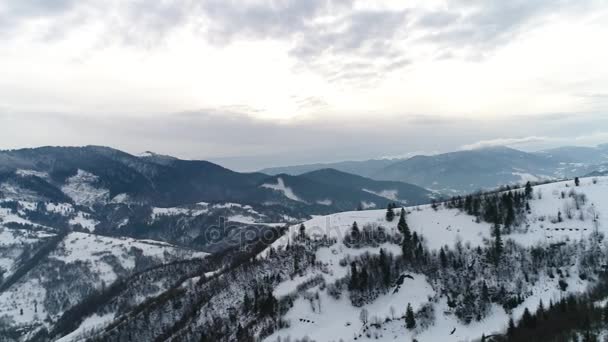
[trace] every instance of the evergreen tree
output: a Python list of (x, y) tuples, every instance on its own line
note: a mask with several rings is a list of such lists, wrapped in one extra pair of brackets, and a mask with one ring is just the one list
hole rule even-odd
[(488, 288), (486, 283), (485, 280), (482, 284), (481, 299), (483, 303), (489, 303), (490, 301), (489, 289)]
[(358, 243), (360, 240), (361, 234), (356, 221), (354, 221), (352, 226), (351, 229), (351, 238), (354, 243)]
[(444, 247), (440, 248), (440, 260), (442, 268), (446, 268), (447, 266), (447, 257), (443, 248)]
[(528, 181), (525, 186), (525, 195), (527, 199), (532, 199), (533, 193), (533, 189), (530, 181)]
[(494, 242), (494, 248), (493, 252), (494, 252), (495, 263), (498, 264), (503, 251), (503, 244), (501, 234), (500, 226), (497, 224), (494, 225), (494, 231), (493, 229), (495, 241)]
[(395, 215), (392, 202), (391, 204), (390, 202), (387, 207), (386, 218), (386, 219), (388, 222), (392, 222), (394, 219)]
[(533, 329), (535, 326), (535, 320), (532, 316), (528, 309), (529, 308), (525, 308), (520, 324), (522, 326), (525, 328), (529, 329)]
[(249, 294), (245, 293), (243, 301), (243, 309), (245, 313), (248, 313), (251, 309), (251, 300), (248, 295)]
[(384, 286), (387, 288), (390, 286), (391, 278), (391, 269), (390, 262), (384, 250), (385, 249), (380, 249), (379, 262), (382, 273)]
[(406, 311), (406, 315), (405, 320), (406, 324), (406, 328), (410, 330), (414, 329), (416, 327), (416, 323), (414, 313), (410, 304), (408, 303)]
[(352, 291), (358, 289), (359, 279), (359, 278), (355, 261), (351, 262), (351, 276), (349, 284), (349, 290)]
[(404, 209), (402, 209), (400, 215), (397, 227), (399, 231), (403, 234), (404, 242), (408, 244), (410, 243), (411, 237), (411, 233), (408, 225), (405, 218), (406, 214)]
[(304, 240), (306, 236), (305, 231), (306, 229), (304, 224), (301, 224), (299, 228), (299, 235), (300, 239)]
[(510, 318), (508, 324), (507, 333), (507, 337), (510, 339), (512, 339), (514, 336), (516, 328), (514, 323), (513, 318)]

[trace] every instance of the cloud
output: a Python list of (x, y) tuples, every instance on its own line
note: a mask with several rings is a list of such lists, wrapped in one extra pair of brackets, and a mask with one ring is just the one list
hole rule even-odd
[(550, 139), (546, 137), (528, 136), (530, 137), (514, 138), (500, 138), (488, 140), (482, 140), (474, 143), (461, 146), (461, 150), (472, 150), (476, 149), (492, 147), (501, 146), (514, 146), (527, 144), (534, 143), (545, 142)]
[[(161, 46), (166, 37), (179, 29), (189, 30), (220, 48), (236, 42), (275, 40), (289, 44), (288, 54), (302, 65), (334, 82), (362, 82), (371, 85), (394, 71), (406, 68), (424, 58), (479, 58), (491, 53), (493, 49), (507, 43), (528, 27), (541, 24), (546, 17), (560, 11), (576, 11), (598, 3), (593, 0), (486, 1), (482, 0), (449, 0), (445, 6), (424, 8), (408, 7), (408, 3), (395, 3), (390, 7), (372, 7), (355, 0), (206, 0), (202, 1), (188, 0), (160, 1), (136, 0), (131, 1), (59, 0), (22, 0), (9, 2), (0, 13), (0, 34), (16, 31), (31, 20), (44, 19), (42, 39), (51, 39), (82, 31), (85, 26), (95, 23), (101, 27), (90, 40), (99, 42), (94, 46), (103, 47), (109, 44), (120, 44), (151, 49)], [(430, 50), (425, 46), (422, 55), (418, 49), (421, 44), (431, 44)], [(352, 64), (358, 64), (361, 68), (351, 69)]]

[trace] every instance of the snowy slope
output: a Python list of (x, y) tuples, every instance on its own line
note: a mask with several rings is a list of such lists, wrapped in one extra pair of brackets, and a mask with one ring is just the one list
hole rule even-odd
[[(464, 324), (451, 314), (445, 297), (435, 291), (425, 275), (409, 273), (399, 292), (382, 295), (372, 302), (358, 308), (354, 307), (346, 296), (336, 299), (329, 295), (326, 286), (315, 286), (296, 298), (293, 306), (284, 317), (290, 322), (290, 327), (277, 331), (265, 340), (274, 341), (287, 338), (296, 339), (307, 337), (317, 341), (364, 340), (390, 341), (416, 338), (422, 341), (467, 341), (480, 338), (482, 334), (489, 334), (504, 331), (510, 316), (518, 320), (526, 307), (534, 312), (541, 301), (546, 304), (550, 301), (557, 301), (563, 294), (558, 285), (559, 277), (554, 278), (541, 274), (535, 282), (526, 285), (527, 296), (524, 301), (509, 313), (496, 304), (492, 304), (489, 314), (481, 321)], [(584, 178), (578, 188), (570, 181), (535, 186), (526, 221), (511, 234), (503, 237), (522, 247), (539, 246), (546, 248), (558, 242), (573, 243), (586, 240), (595, 230), (607, 234), (608, 224), (602, 214), (608, 211), (608, 178)], [(317, 249), (316, 260), (324, 266), (320, 269), (309, 269), (302, 275), (284, 281), (275, 288), (274, 293), (279, 298), (296, 293), (299, 286), (316, 277), (322, 277), (327, 285), (349, 274), (349, 266), (339, 261), (367, 253), (378, 255), (381, 249), (395, 255), (401, 254), (400, 246), (388, 243), (377, 247), (350, 248), (342, 243), (355, 221), (361, 227), (368, 225), (382, 226), (391, 233), (397, 233), (397, 219), (388, 223), (385, 218), (386, 210), (370, 210), (338, 213), (326, 216), (318, 216), (304, 223), (306, 235), (317, 240), (325, 236), (338, 239), (334, 245)], [(430, 251), (435, 251), (446, 245), (453, 249), (458, 244), (472, 250), (478, 246), (483, 246), (492, 239), (490, 223), (478, 222), (475, 218), (455, 209), (440, 208), (435, 210), (429, 206), (407, 208), (407, 221), (411, 230), (423, 236)], [(404, 315), (408, 302), (415, 312), (427, 304), (433, 305), (435, 318), (432, 326), (426, 328), (406, 329), (403, 319), (392, 319)], [(580, 293), (586, 290), (590, 282), (579, 277), (578, 268), (574, 266), (562, 269), (571, 276), (564, 278), (569, 293)], [(272, 249), (282, 249), (289, 245), (298, 244), (300, 225), (291, 227), (289, 232), (272, 245)], [(367, 310), (370, 322), (378, 322), (380, 327), (363, 326), (359, 318), (362, 309)], [(271, 249), (267, 249), (260, 257), (265, 258)], [(562, 221), (558, 222), (558, 212), (561, 212)], [(582, 202), (580, 194), (586, 195)]]
[[(12, 326), (37, 326), (50, 324), (64, 312), (95, 290), (99, 290), (108, 286), (118, 279), (129, 275), (136, 271), (172, 261), (206, 257), (207, 254), (159, 242), (126, 238), (113, 238), (78, 232), (74, 232), (67, 235), (49, 255), (38, 262), (38, 264), (15, 284), (0, 294), (0, 315)], [(23, 236), (13, 230), (5, 229), (0, 233), (2, 247), (8, 244), (22, 243), (40, 238), (40, 233), (32, 238), (29, 232)], [(2, 264), (8, 264), (5, 258), (1, 258)]]

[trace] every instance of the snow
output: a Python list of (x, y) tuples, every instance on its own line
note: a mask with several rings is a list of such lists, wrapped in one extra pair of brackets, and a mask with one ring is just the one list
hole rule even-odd
[(373, 194), (377, 196), (385, 198), (390, 200), (397, 201), (399, 200), (398, 195), (398, 191), (396, 190), (389, 190), (375, 191), (369, 190), (364, 188), (363, 191), (366, 192)]
[[(329, 341), (350, 340), (360, 332), (362, 325), (359, 319), (361, 308), (354, 308), (346, 295), (337, 300), (333, 298), (324, 291), (319, 293), (320, 301), (320, 311), (318, 306), (313, 310), (311, 304), (307, 299), (300, 297), (294, 302), (294, 306), (285, 316), (292, 324), (289, 329), (280, 330), (266, 339), (266, 341), (274, 341), (279, 337), (284, 338), (289, 336), (296, 337), (307, 336), (316, 341)], [(391, 317), (391, 306), (394, 310), (397, 317), (405, 314), (407, 303), (411, 304), (414, 310), (418, 309), (435, 293), (424, 276), (412, 274), (414, 279), (406, 279), (400, 291), (382, 297), (373, 303), (364, 307), (369, 313), (370, 321), (375, 317), (382, 318)]]
[(532, 174), (521, 172), (514, 172), (511, 174), (520, 178), (519, 182), (528, 182), (528, 181), (532, 182), (536, 182), (542, 179), (539, 178), (539, 177)]
[(49, 202), (50, 203), (46, 203), (46, 211), (55, 213), (63, 215), (67, 215), (72, 212), (74, 210), (71, 204), (67, 203), (57, 203), (57, 204)]
[(239, 215), (234, 215), (229, 217), (228, 217), (227, 221), (232, 222), (242, 223), (247, 224), (255, 224), (256, 222), (255, 218), (249, 216)]
[(109, 198), (109, 190), (95, 187), (93, 184), (97, 183), (99, 178), (91, 173), (78, 169), (77, 174), (67, 179), (65, 185), (61, 187), (61, 190), (77, 204), (88, 206), (100, 202), (107, 202)]
[(79, 211), (76, 216), (70, 219), (69, 222), (70, 225), (79, 225), (88, 230), (92, 233), (94, 231), (96, 226), (99, 222), (95, 220), (91, 219), (89, 215), (80, 211)]
[(317, 200), (316, 203), (321, 205), (330, 206), (332, 205), (333, 201), (329, 199), (326, 199), (322, 200)]
[[(598, 230), (608, 234), (608, 225), (603, 225), (602, 213), (608, 212), (608, 177), (596, 177), (594, 178), (581, 178), (579, 187), (575, 187), (573, 181), (566, 181), (535, 186), (533, 198), (530, 202), (531, 212), (521, 232), (517, 231), (505, 237), (525, 246), (532, 246), (541, 243), (553, 243), (584, 238), (593, 232), (595, 228), (592, 216), (599, 215)], [(455, 209), (440, 208), (437, 212), (428, 205), (407, 207), (407, 219), (410, 229), (424, 235), (428, 248), (437, 249), (445, 245), (452, 246), (458, 241), (469, 242), (474, 246), (481, 245), (485, 239), (491, 238), (490, 224), (483, 222), (477, 222), (475, 218)], [(386, 209), (343, 212), (324, 216), (317, 216), (303, 223), (307, 229), (307, 234), (318, 237), (325, 235), (337, 238), (341, 242), (355, 220), (361, 228), (365, 224), (380, 225), (392, 231), (396, 231), (397, 219), (390, 223), (385, 220)], [(581, 210), (574, 210), (571, 220), (564, 212), (564, 205), (573, 205), (573, 199), (567, 196), (571, 190), (586, 195), (586, 204), (581, 206)], [(299, 225), (290, 226), (290, 232), (275, 242), (275, 247), (282, 245), (299, 229)], [(552, 223), (550, 218), (556, 218), (558, 211), (562, 212), (563, 222)], [(565, 198), (561, 198), (561, 191), (565, 192)], [(585, 220), (580, 220), (581, 212)], [(538, 199), (540, 193), (542, 198)]]
[[(143, 255), (154, 259), (157, 264), (173, 261), (207, 257), (207, 253), (199, 252), (151, 240), (137, 240), (129, 238), (113, 238), (78, 232), (72, 232), (66, 236), (56, 249), (49, 254), (48, 259), (35, 268), (39, 271), (31, 271), (16, 284), (0, 294), (0, 317), (5, 317), (16, 325), (47, 324), (43, 321), (50, 313), (46, 312), (45, 304), (47, 299), (47, 282), (52, 281), (55, 286), (70, 286), (62, 283), (70, 279), (61, 277), (53, 279), (47, 279), (38, 272), (47, 268), (55, 262), (61, 261), (68, 265), (79, 263), (84, 263), (87, 269), (87, 275), (91, 277), (92, 285), (98, 288), (104, 285), (109, 285), (118, 278), (116, 264), (120, 265), (120, 269), (127, 272), (133, 271), (136, 265), (135, 254), (133, 248), (139, 249)], [(0, 228), (0, 252), (11, 246), (19, 247), (27, 243), (35, 243), (40, 239), (52, 235), (42, 232), (34, 232)], [(78, 334), (111, 321), (113, 317), (105, 315), (88, 317), (79, 330), (67, 340), (77, 340)], [(7, 258), (0, 258), (0, 262), (5, 266), (12, 261)], [(51, 319), (56, 319), (61, 312), (52, 315)], [(23, 308), (23, 315), (19, 310)]]
[(113, 197), (111, 201), (113, 203), (127, 203), (129, 202), (129, 198), (128, 194), (124, 193), (122, 193)]
[[(79, 261), (85, 261), (90, 263), (93, 269), (97, 270), (101, 278), (108, 284), (112, 283), (117, 277), (111, 265), (106, 263), (104, 256), (110, 254), (115, 256), (122, 261), (122, 266), (126, 269), (133, 269), (135, 266), (135, 257), (129, 253), (132, 248), (136, 248), (142, 250), (143, 255), (156, 258), (162, 261), (166, 260), (167, 254), (172, 255), (182, 255), (180, 249), (169, 244), (159, 242), (150, 240), (137, 240), (129, 238), (113, 238), (78, 232), (73, 232), (68, 235), (57, 250), (51, 253), (50, 257), (64, 262), (69, 264)], [(209, 254), (201, 252), (190, 252), (187, 256), (194, 258), (198, 257), (203, 258)]]
[[(300, 293), (285, 317), (291, 324), (289, 328), (282, 329), (269, 336), (265, 341), (275, 341), (289, 337), (293, 339), (307, 337), (318, 341), (363, 340), (386, 341), (417, 339), (421, 341), (469, 341), (480, 338), (483, 333), (487, 335), (504, 331), (511, 316), (515, 320), (520, 319), (525, 309), (535, 311), (541, 301), (547, 306), (550, 301), (556, 302), (565, 295), (558, 284), (560, 279), (567, 282), (567, 293), (585, 293), (591, 284), (579, 277), (577, 264), (565, 270), (570, 276), (563, 278), (543, 275), (533, 284), (528, 284), (526, 299), (508, 315), (502, 307), (493, 304), (489, 315), (480, 322), (473, 322), (467, 325), (460, 322), (449, 310), (445, 297), (434, 298), (435, 293), (423, 274), (409, 274), (415, 279), (406, 279), (400, 291), (395, 294), (390, 291), (363, 307), (369, 311), (370, 322), (375, 317), (382, 322), (381, 329), (369, 327), (370, 337), (361, 334), (362, 324), (359, 319), (360, 308), (353, 307), (347, 293), (335, 300), (317, 286), (307, 290), (308, 295)], [(533, 198), (530, 202), (530, 212), (521, 228), (503, 237), (524, 246), (543, 246), (547, 248), (557, 242), (574, 243), (589, 236), (595, 229), (608, 234), (608, 229), (602, 214), (608, 211), (608, 177), (582, 178), (580, 187), (575, 187), (573, 180), (534, 186)], [(354, 250), (341, 243), (356, 220), (360, 228), (366, 225), (382, 226), (390, 232), (395, 232), (398, 219), (388, 223), (385, 218), (386, 210), (367, 210), (337, 213), (325, 216), (317, 216), (305, 222), (306, 234), (314, 240), (324, 236), (336, 238), (338, 242), (332, 246), (319, 248), (316, 252), (316, 259), (323, 267), (308, 269), (305, 273), (280, 283), (273, 292), (278, 298), (295, 294), (299, 285), (313, 278), (321, 276), (330, 284), (346, 276), (350, 270), (348, 266), (340, 266), (340, 260), (365, 253), (378, 254), (381, 248), (398, 256), (401, 252), (399, 246), (388, 243), (375, 248), (369, 247)], [(436, 250), (446, 245), (452, 247), (458, 242), (475, 246), (484, 244), (484, 240), (490, 239), (491, 226), (455, 209), (446, 209), (441, 205), (437, 211), (428, 205), (406, 208), (408, 225), (410, 229), (422, 235), (429, 250)], [(425, 304), (433, 304), (435, 312), (434, 325), (426, 329), (406, 330), (403, 320), (391, 320), (392, 306), (397, 316), (402, 316), (408, 303), (416, 310)], [(283, 248), (299, 231), (300, 224), (289, 227), (289, 232), (273, 243), (272, 248)], [(578, 209), (574, 208), (571, 219), (565, 215), (567, 206), (573, 207), (574, 199), (568, 196), (573, 189), (578, 194), (585, 194), (586, 200)], [(563, 222), (556, 222), (557, 211), (562, 211)], [(318, 293), (321, 304), (312, 298)], [(267, 250), (258, 257), (266, 257)], [(607, 300), (596, 304), (604, 305)]]
[(19, 169), (14, 173), (17, 175), (23, 177), (33, 176), (45, 179), (48, 178), (49, 178), (49, 174), (45, 172), (36, 171), (34, 170), (29, 170)]
[(371, 209), (376, 208), (376, 204), (372, 202), (368, 202), (364, 201), (361, 203), (363, 209)]
[(41, 242), (44, 239), (55, 235), (44, 232), (24, 230), (11, 229), (0, 226), (0, 269), (6, 272), (4, 275), (6, 277), (13, 273), (15, 264), (20, 258), (24, 248), (28, 245), (34, 245)]
[(12, 222), (22, 224), (31, 224), (35, 226), (39, 225), (35, 224), (28, 220), (23, 218), (16, 214), (13, 214), (10, 209), (6, 208), (0, 208), (0, 223), (7, 223)]
[(266, 188), (281, 192), (285, 195), (284, 196), (294, 201), (305, 202), (299, 198), (293, 191), (290, 187), (286, 186), (282, 178), (280, 177), (278, 178), (277, 179), (277, 184), (263, 184), (260, 186)]
[(152, 209), (152, 218), (155, 219), (159, 217), (160, 216), (171, 216), (184, 215), (188, 215), (190, 212), (190, 210), (185, 208), (180, 208), (176, 207), (172, 208), (158, 208), (156, 207)]
[(86, 341), (86, 334), (93, 330), (98, 330), (110, 323), (115, 319), (115, 313), (109, 313), (102, 316), (95, 314), (87, 318), (82, 322), (78, 328), (69, 334), (57, 340), (57, 342), (69, 342)]

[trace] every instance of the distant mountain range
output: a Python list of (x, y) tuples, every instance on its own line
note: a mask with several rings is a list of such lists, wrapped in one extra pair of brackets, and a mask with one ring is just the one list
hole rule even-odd
[[(83, 147), (47, 147), (6, 151), (0, 151), (0, 194), (8, 194), (12, 192), (12, 196), (37, 196), (41, 199), (68, 202), (85, 205), (113, 203), (143, 203), (159, 207), (172, 207), (200, 202), (224, 202), (277, 204), (292, 207), (310, 207), (311, 212), (327, 206), (331, 210), (346, 210), (355, 208), (364, 201), (378, 206), (386, 205), (389, 200), (413, 203), (425, 203), (429, 201), (430, 191), (412, 185), (392, 183), (386, 184), (369, 179), (356, 182), (329, 185), (318, 178), (283, 175), (271, 176), (261, 173), (238, 173), (206, 161), (181, 160), (176, 158), (147, 153), (141, 156), (135, 156), (107, 147), (87, 146)], [(380, 192), (398, 190), (398, 196), (389, 198), (363, 190), (364, 186)], [(339, 172), (345, 179), (353, 176)], [(393, 188), (381, 189), (385, 185)]]
[[(126, 236), (143, 239), (154, 239), (211, 251), (223, 250), (241, 229), (252, 230), (256, 235), (264, 232), (266, 228), (307, 219), (314, 215), (359, 209), (384, 208), (390, 203), (413, 205), (429, 203), (435, 194), (423, 188), (406, 183), (377, 181), (335, 170), (325, 170), (297, 176), (283, 174), (270, 176), (262, 173), (239, 173), (206, 161), (182, 160), (149, 152), (136, 156), (107, 147), (87, 146), (83, 147), (46, 147), (5, 151), (0, 151), (0, 207), (9, 211), (0, 212), (0, 225), (37, 229), (44, 227), (57, 231), (74, 229), (112, 236)], [(210, 238), (205, 230), (222, 222), (230, 222), (218, 237)]]
[(595, 147), (563, 147), (530, 153), (506, 147), (495, 147), (453, 152), (429, 156), (415, 156), (407, 159), (352, 161), (324, 164), (313, 164), (264, 169), (260, 172), (271, 174), (279, 172), (284, 174), (299, 175), (316, 170), (329, 168), (383, 181), (396, 181), (414, 184), (446, 194), (467, 193), (482, 189), (488, 189), (508, 184), (520, 183), (530, 180), (556, 179), (560, 178), (586, 175), (598, 170), (608, 169), (608, 144)]

